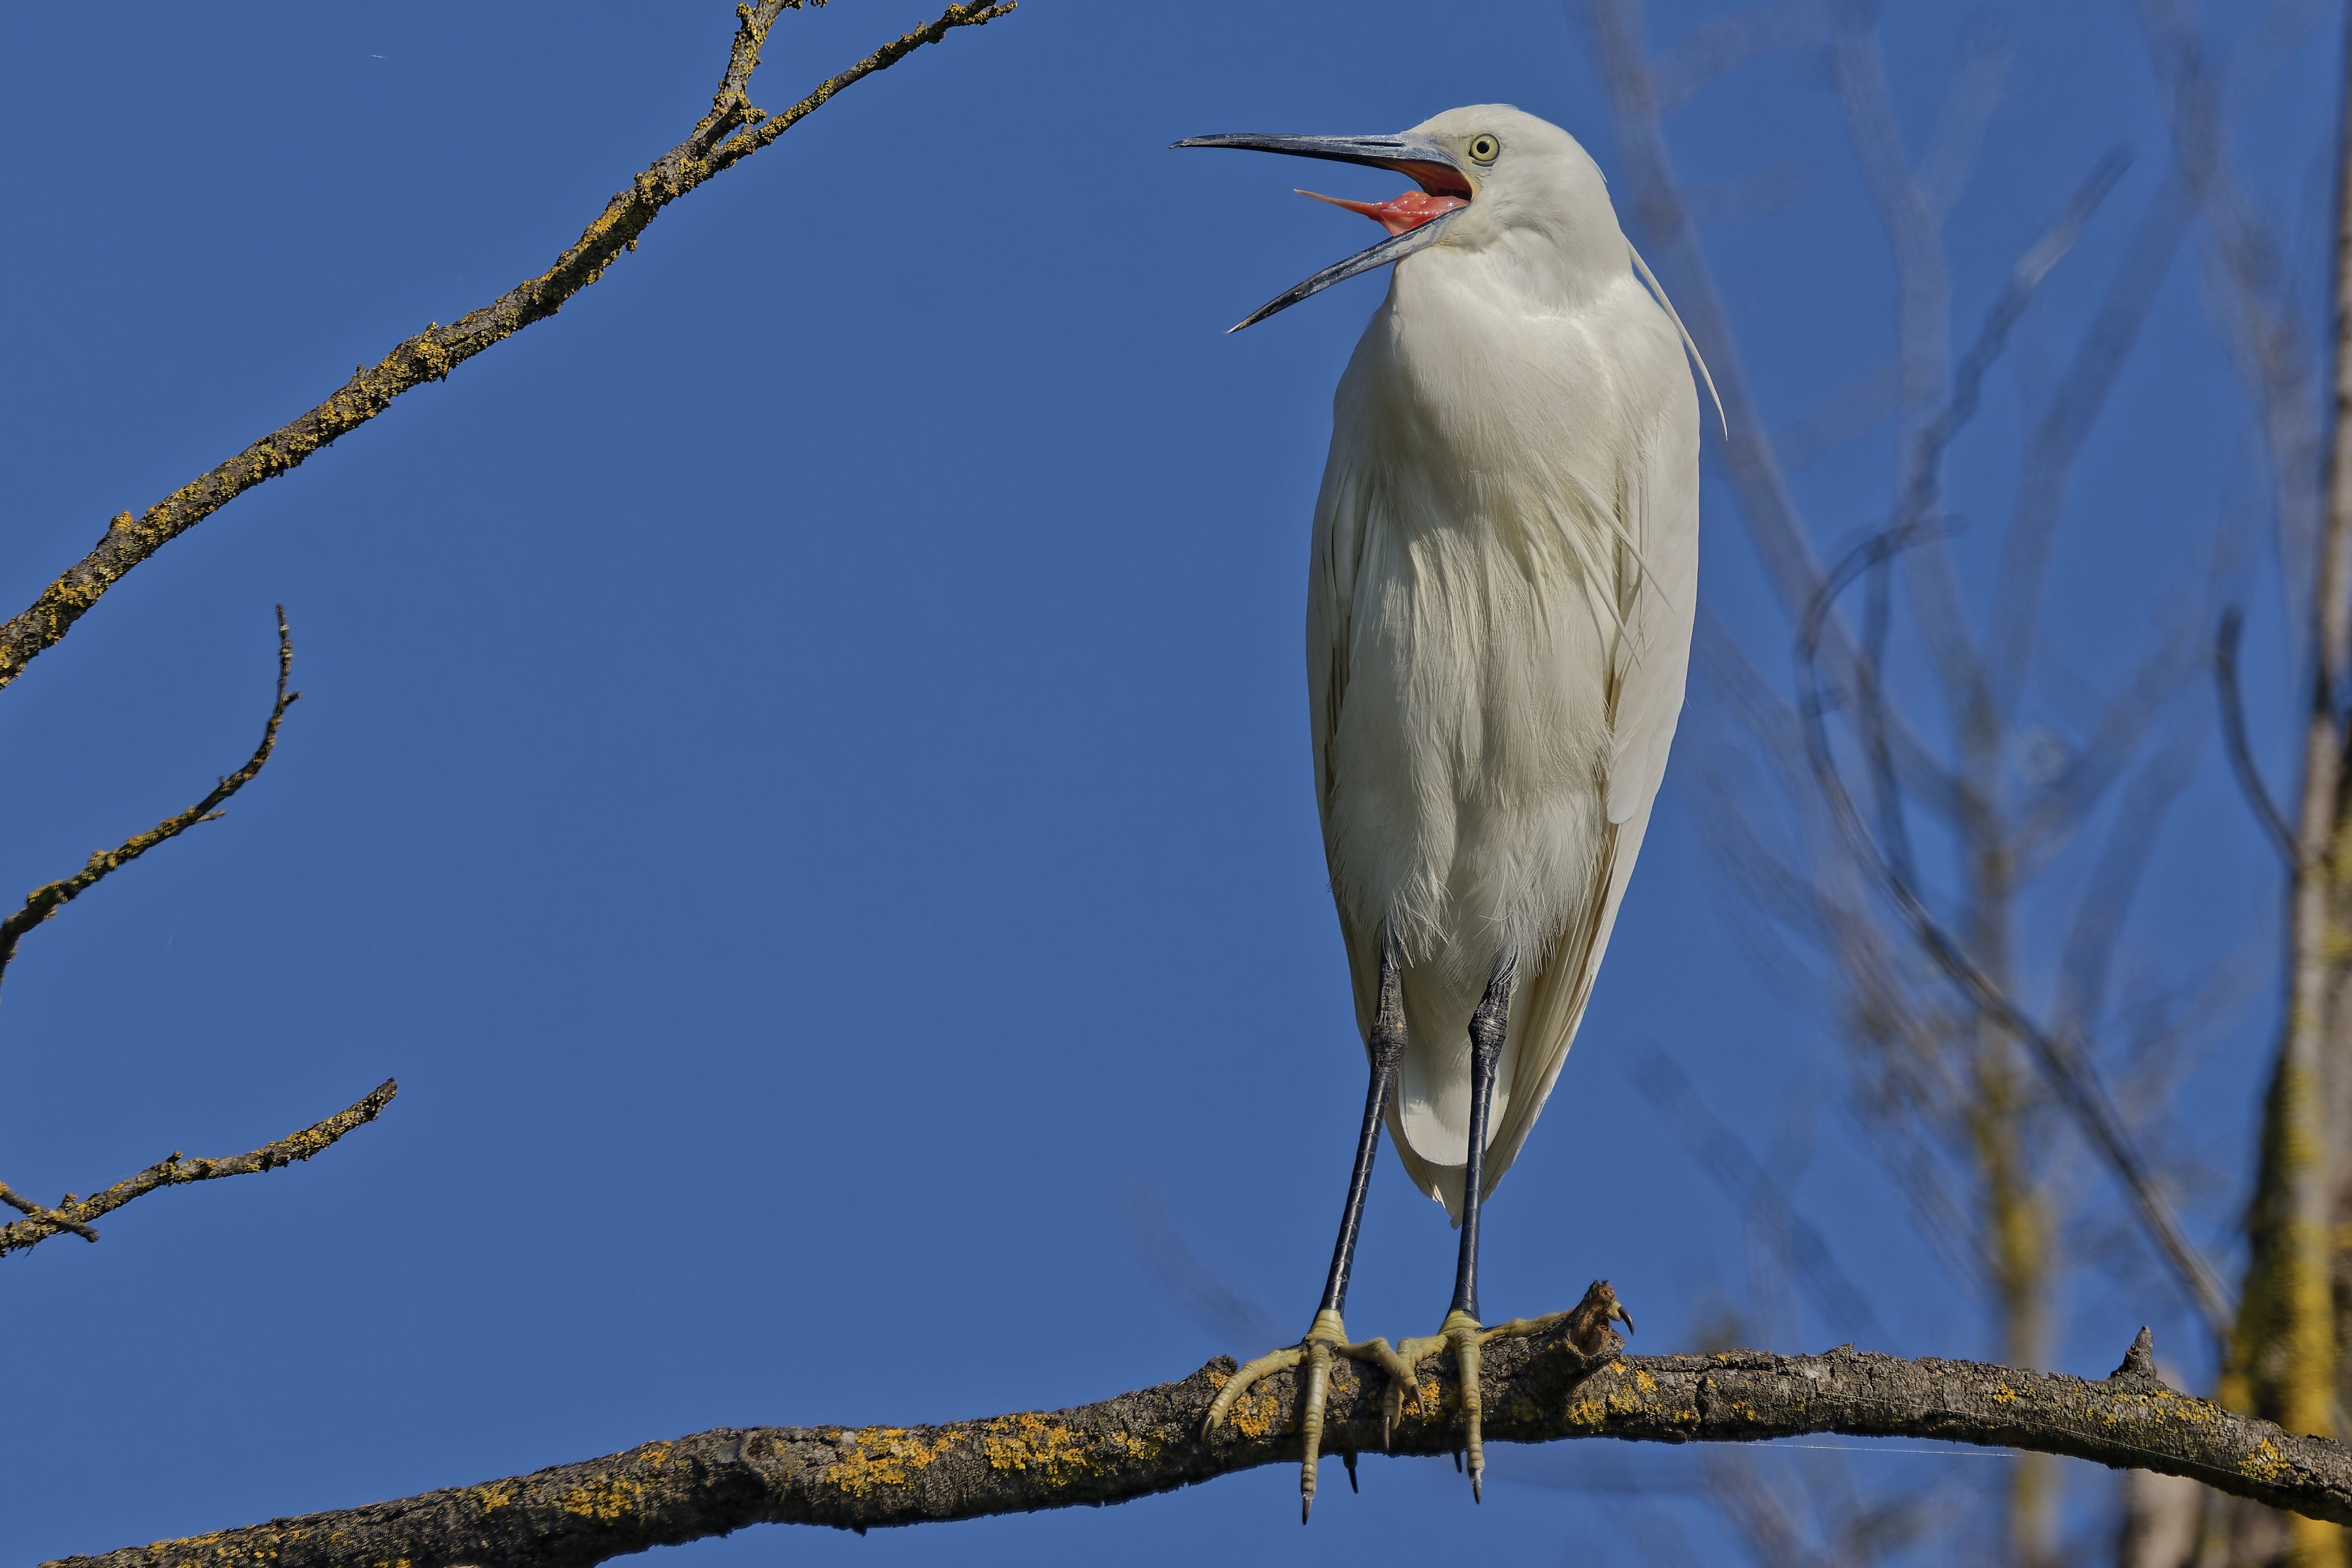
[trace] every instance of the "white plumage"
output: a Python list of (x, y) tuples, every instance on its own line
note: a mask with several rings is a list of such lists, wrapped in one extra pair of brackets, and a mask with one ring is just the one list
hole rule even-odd
[(1400, 943), (1409, 1042), (1389, 1122), (1412, 1178), (1460, 1221), (1470, 1092), (1469, 1020), (1499, 954), (1516, 957), (1517, 979), (1496, 1087), (1483, 1186), (1491, 1193), (1531, 1130), (1573, 1040), (1647, 826), (1683, 700), (1696, 587), (1698, 407), (1678, 323), (1636, 277), (1598, 167), (1567, 132), (1507, 106), (1452, 110), (1414, 130), (1442, 141), (1496, 132), (1509, 153), (1438, 241), (1399, 263), (1335, 395), (1333, 438), (1314, 523), (1306, 638), (1316, 782), (1332, 884), (1352, 969), (1360, 1026), (1370, 1032), (1378, 990), (1378, 932), (1385, 918)]
[[(1335, 1359), (1379, 1366), (1387, 1376), (1382, 1430), (1391, 1429), (1423, 1359), (1449, 1350), (1455, 1359), (1466, 1464), (1475, 1497), (1484, 1469), (1477, 1369), (1484, 1342), (1560, 1325), (1588, 1337), (1630, 1316), (1603, 1280), (1573, 1312), (1487, 1327), (1478, 1314), (1476, 1214), (1531, 1131), (1575, 1037), (1645, 833), (1683, 700), (1696, 591), (1698, 410), (1680, 323), (1620, 230), (1599, 169), (1569, 134), (1515, 108), (1482, 106), (1450, 110), (1397, 136), (1221, 135), (1181, 142), (1368, 164), (1408, 174), (1420, 188), (1385, 203), (1339, 202), (1381, 222), (1391, 237), (1307, 279), (1241, 323), (1249, 326), (1348, 277), (1393, 262), (1390, 291), (1359, 342), (1334, 401), (1334, 431), (1314, 526), (1306, 638), (1315, 776), (1327, 853), (1370, 1073), (1357, 1155), (1322, 1302), (1303, 1341), (1248, 1363), (1218, 1392), (1202, 1427), (1212, 1433), (1249, 1386), (1291, 1365), (1305, 1372), (1301, 1519), (1312, 1509), (1328, 1382)], [(1454, 1300), (1436, 1337), (1350, 1342), (1341, 1314), (1383, 1117), (1409, 1174), (1463, 1226)]]

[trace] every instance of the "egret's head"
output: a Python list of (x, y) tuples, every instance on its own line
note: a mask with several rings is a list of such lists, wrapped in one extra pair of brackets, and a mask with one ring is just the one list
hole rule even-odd
[(1360, 163), (1394, 170), (1412, 179), (1418, 187), (1383, 203), (1358, 202), (1302, 192), (1372, 218), (1388, 230), (1390, 237), (1306, 279), (1234, 327), (1236, 331), (1349, 277), (1438, 245), (1474, 249), (1526, 242), (1566, 258), (1600, 258), (1622, 268), (1623, 246), (1599, 169), (1574, 139), (1559, 128), (1508, 105), (1479, 105), (1448, 110), (1400, 135), (1349, 137), (1230, 134), (1187, 139), (1175, 147), (1230, 147)]

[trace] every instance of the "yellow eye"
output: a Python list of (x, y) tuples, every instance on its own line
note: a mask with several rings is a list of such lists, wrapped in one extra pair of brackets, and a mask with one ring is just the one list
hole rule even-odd
[(1492, 134), (1481, 134), (1472, 139), (1467, 149), (1469, 157), (1475, 163), (1484, 165), (1492, 163), (1499, 154), (1500, 148), (1497, 141)]

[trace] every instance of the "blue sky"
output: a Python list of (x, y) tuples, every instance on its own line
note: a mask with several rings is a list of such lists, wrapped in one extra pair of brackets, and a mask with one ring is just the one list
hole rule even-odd
[[(37, 885), (194, 799), (247, 752), (268, 700), (274, 603), (288, 606), (301, 690), (278, 759), (227, 815), (123, 872), (26, 940), (0, 1004), (0, 1178), (38, 1197), (90, 1190), (164, 1155), (246, 1150), (400, 1079), (385, 1118), (300, 1169), (163, 1194), (0, 1267), (17, 1363), (1, 1441), (11, 1558), (33, 1561), (492, 1478), (720, 1424), (916, 1422), (1080, 1403), (1258, 1350), (1213, 1333), (1140, 1263), (1120, 1213), (1145, 1194), (1208, 1268), (1295, 1332), (1320, 1286), (1362, 1084), (1310, 796), (1298, 645), (1307, 527), (1336, 377), (1381, 283), (1359, 280), (1236, 338), (1224, 326), (1368, 237), (1274, 161), (1162, 151), (1177, 136), (1228, 130), (1394, 131), (1457, 102), (1516, 101), (1613, 154), (1583, 36), (1549, 3), (1026, 5), (853, 89), (749, 164), (673, 207), (599, 286), (168, 547), (0, 699), (0, 887)], [(538, 269), (707, 104), (731, 26), (725, 5), (331, 8), (265, 4), (11, 11), (0, 58), (14, 195), (0, 415), (13, 484), (0, 596), (23, 604), (100, 531), (295, 414), (428, 320), (450, 321)], [(1738, 1220), (1633, 1087), (1633, 1062), (1654, 1044), (1755, 1146), (1818, 1099), (1822, 1141), (1799, 1191), (1905, 1353), (1987, 1353), (1977, 1307), (1939, 1273), (1845, 1124), (1825, 1020), (1781, 1004), (1746, 963), (1676, 769), (1577, 1053), (1487, 1220), (1486, 1302), (1497, 1316), (1559, 1308), (1607, 1274), (1663, 1351), (1744, 1279)], [(680, 1550), (697, 1562), (1402, 1561), (1455, 1545), (1558, 1560), (1640, 1560), (1601, 1504), (1502, 1474), (1476, 1512), (1448, 1466), (1375, 1463), (1300, 1532), (1279, 1468), (1122, 1508), (856, 1538), (770, 1530)], [(1727, 77), (1668, 125), (1695, 182), (1780, 181), (1794, 199), (1707, 233), (1766, 414), (1787, 420), (1885, 357), (1893, 307), (1885, 254), (1811, 51), (1786, 51)], [(2108, 678), (2249, 464), (2244, 422), (2188, 252), (2087, 457), (2059, 568), (2060, 640), (2094, 681)], [(2032, 329), (2070, 343), (2162, 161), (2164, 129), (2126, 12), (2105, 5), (2009, 8), (2021, 68), (1951, 231), (1959, 318), (1973, 323), (2018, 250), (2109, 144), (2139, 157)], [(2218, 1163), (2200, 1235), (2223, 1234), (2273, 1009), (2262, 950), (2276, 899), (2259, 841), (2210, 748), (2150, 875), (2130, 941), (2158, 969), (2252, 942), (2248, 993), (2186, 1119)], [(1428, 1332), (1450, 1290), (1454, 1234), (1384, 1162), (1349, 1308), (1359, 1332)], [(2242, 125), (2237, 151), (2263, 198), (2293, 213), (2323, 171), (2333, 18), (2317, 25)], [(844, 0), (779, 26), (755, 96), (772, 108), (916, 19)], [(1709, 472), (1706, 598), (1776, 675), (1786, 646), (1727, 489)], [(2069, 1299), (2063, 1369), (2104, 1373), (2141, 1321), (2188, 1350), (2186, 1318), (2148, 1275)], [(1885, 429), (1799, 476), (1823, 551), (1884, 511)], [(1913, 5), (1885, 19), (1899, 100), (1923, 135), (1963, 19)], [(2287, 760), (2272, 569), (2251, 566), (2255, 722), (2276, 777)], [(2017, 421), (1998, 390), (1955, 490), (1996, 522)], [(1381, 176), (1323, 172), (1346, 195), (1392, 195)], [(1657, 5), (1660, 41), (1713, 9)]]

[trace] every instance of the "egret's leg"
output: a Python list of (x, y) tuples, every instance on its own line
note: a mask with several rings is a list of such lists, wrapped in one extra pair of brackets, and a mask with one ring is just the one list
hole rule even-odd
[(1399, 960), (1384, 934), (1381, 956), (1379, 1001), (1368, 1047), (1370, 1068), (1366, 1104), (1341, 1221), (1319, 1310), (1338, 1315), (1343, 1311), (1357, 1243), (1388, 1103), (1392, 1094), (1406, 1040), (1402, 1005)]
[[(1473, 1082), (1462, 1229), (1455, 1290), (1452, 1304), (1435, 1337), (1407, 1339), (1397, 1347), (1397, 1357), (1411, 1366), (1449, 1349), (1456, 1359), (1465, 1426), (1465, 1446), (1475, 1498), (1482, 1500), (1483, 1451), (1480, 1347), (1490, 1340), (1544, 1333), (1565, 1322), (1577, 1347), (1589, 1354), (1599, 1353), (1609, 1321), (1622, 1321), (1630, 1331), (1633, 1322), (1606, 1281), (1595, 1281), (1577, 1309), (1536, 1319), (1517, 1319), (1488, 1330), (1479, 1322), (1476, 1277), (1484, 1156), (1493, 1088), (1507, 1028), (1514, 968), (1508, 957), (1499, 960), (1470, 1024)], [(1401, 1384), (1412, 1381), (1418, 1403), (1418, 1380), (1409, 1373), (1404, 1379), (1391, 1378), (1391, 1412), (1401, 1407)]]
[(1516, 961), (1507, 956), (1498, 961), (1468, 1027), (1471, 1047), (1473, 1089), (1467, 1141), (1463, 1220), (1458, 1251), (1456, 1285), (1449, 1313), (1460, 1312), (1475, 1321), (1478, 1315), (1477, 1276), (1484, 1158), (1491, 1111), (1492, 1094), (1507, 1024)]
[(1402, 1359), (1412, 1364), (1450, 1347), (1456, 1358), (1466, 1431), (1465, 1445), (1475, 1499), (1482, 1500), (1483, 1462), (1479, 1347), (1490, 1334), (1479, 1323), (1476, 1274), (1485, 1152), (1495, 1079), (1507, 1030), (1516, 961), (1507, 955), (1498, 960), (1470, 1023), (1472, 1090), (1456, 1283), (1453, 1302), (1435, 1337), (1406, 1340), (1398, 1349)]
[[(1349, 1344), (1342, 1316), (1355, 1248), (1388, 1102), (1393, 1089), (1405, 1042), (1398, 956), (1384, 932), (1381, 951), (1379, 1003), (1368, 1047), (1370, 1065), (1366, 1107), (1340, 1226), (1321, 1304), (1303, 1342), (1243, 1365), (1220, 1391), (1204, 1421), (1204, 1436), (1222, 1421), (1250, 1385), (1275, 1373), (1306, 1363), (1306, 1406), (1303, 1416), (1302, 1524), (1307, 1520), (1314, 1499), (1330, 1365), (1335, 1356), (1380, 1365), (1389, 1373), (1392, 1388), (1411, 1380), (1410, 1370), (1383, 1338)], [(1353, 1455), (1349, 1456), (1351, 1487), (1354, 1480)]]

